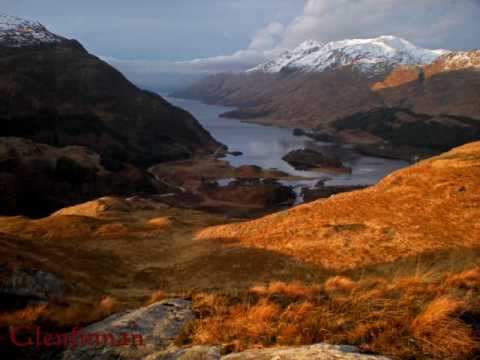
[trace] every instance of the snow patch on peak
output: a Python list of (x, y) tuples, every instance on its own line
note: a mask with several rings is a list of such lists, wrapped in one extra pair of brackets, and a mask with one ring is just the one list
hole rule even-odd
[(367, 75), (374, 75), (388, 71), (397, 65), (422, 65), (431, 63), (441, 56), (451, 52), (444, 50), (431, 50), (419, 48), (406, 40), (398, 37), (388, 35), (370, 39), (349, 39), (321, 44), (312, 40), (305, 41), (292, 51), (287, 51), (275, 59), (251, 69), (246, 72), (256, 72), (277, 73), (283, 71), (319, 72), (329, 69), (351, 66), (356, 70)]
[(38, 22), (29, 21), (21, 18), (0, 13), (0, 46), (9, 47), (18, 47), (36, 45), (44, 43), (50, 43), (62, 41), (64, 38), (54, 34), (47, 30), (43, 25)]

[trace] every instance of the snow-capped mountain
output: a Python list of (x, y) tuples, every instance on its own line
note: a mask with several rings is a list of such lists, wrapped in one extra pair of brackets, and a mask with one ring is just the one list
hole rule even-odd
[(374, 75), (388, 71), (398, 65), (423, 65), (431, 63), (441, 56), (450, 53), (446, 50), (432, 50), (420, 48), (401, 38), (392, 36), (382, 36), (377, 38), (367, 39), (354, 39), (331, 42), (324, 44), (311, 40), (305, 41), (294, 50), (285, 52), (277, 58), (246, 71), (255, 72), (276, 73), (287, 70), (295, 70), (307, 72), (320, 72), (328, 69), (351, 66), (356, 70), (368, 75)]
[(0, 13), (0, 46), (11, 47), (18, 47), (36, 45), (44, 43), (51, 43), (63, 40), (65, 39), (48, 31), (42, 24), (3, 14)]

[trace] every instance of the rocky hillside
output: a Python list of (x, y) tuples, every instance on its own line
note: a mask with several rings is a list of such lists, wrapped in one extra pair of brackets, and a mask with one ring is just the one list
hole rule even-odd
[[(397, 133), (395, 125), (387, 125), (396, 134), (381, 136), (382, 131), (372, 131), (362, 123), (349, 125), (348, 129), (376, 135), (390, 142), (394, 138), (401, 138), (402, 145), (431, 146), (433, 142), (428, 137), (419, 143), (416, 138), (416, 128), (426, 128), (428, 132), (432, 123), (442, 128), (445, 136), (436, 149), (443, 150), (479, 139), (480, 119), (480, 106), (478, 100), (480, 93), (480, 51), (452, 52), (441, 50), (430, 50), (418, 48), (405, 40), (393, 37), (381, 37), (376, 39), (356, 40), (347, 40), (323, 45), (309, 41), (271, 61), (243, 73), (213, 75), (174, 95), (197, 99), (207, 102), (237, 107), (238, 110), (226, 113), (225, 117), (237, 118), (276, 126), (297, 127), (338, 132), (345, 130), (344, 119), (364, 117), (375, 127), (384, 127), (383, 123), (377, 123), (376, 117), (370, 118), (370, 114), (395, 109), (410, 112), (409, 125), (411, 129)], [(458, 139), (457, 133), (467, 133)], [(342, 123), (339, 129), (336, 125), (337, 121)]]
[[(182, 159), (214, 152), (220, 146), (188, 112), (173, 106), (156, 94), (139, 89), (131, 83), (119, 72), (95, 56), (88, 53), (77, 41), (64, 39), (51, 33), (40, 24), (2, 15), (0, 19), (0, 136), (26, 138), (38, 143), (58, 147), (77, 145), (85, 146), (99, 155), (99, 162), (108, 170), (120, 176), (123, 169), (133, 166), (143, 168), (159, 162)], [(97, 191), (84, 191), (83, 201), (101, 194)], [(7, 167), (1, 170), (3, 178), (15, 176)], [(116, 194), (115, 189), (107, 189), (104, 194)], [(7, 154), (2, 154), (2, 161), (14, 157)], [(0, 190), (1, 196), (12, 196)]]

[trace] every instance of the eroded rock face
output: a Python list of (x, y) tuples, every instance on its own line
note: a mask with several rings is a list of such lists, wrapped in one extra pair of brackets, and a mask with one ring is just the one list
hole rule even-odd
[(109, 343), (80, 346), (76, 349), (67, 350), (63, 356), (63, 360), (86, 360), (95, 359), (99, 360), (126, 359), (130, 360), (143, 359), (150, 355), (167, 349), (171, 344), (181, 329), (188, 321), (193, 320), (194, 315), (189, 301), (178, 299), (169, 299), (149, 306), (125, 313), (117, 314), (110, 317), (101, 322), (92, 325), (82, 330), (82, 332), (92, 334), (106, 334), (112, 336), (117, 345), (121, 342), (126, 343), (123, 337), (126, 333), (129, 339), (127, 345), (113, 346)]

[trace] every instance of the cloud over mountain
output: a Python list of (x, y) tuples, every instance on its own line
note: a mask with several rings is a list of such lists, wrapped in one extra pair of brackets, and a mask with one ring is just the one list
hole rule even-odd
[(233, 53), (214, 57), (199, 58), (188, 61), (122, 60), (107, 58), (108, 61), (126, 72), (133, 78), (142, 74), (156, 74), (170, 72), (179, 73), (204, 74), (228, 71), (242, 71), (277, 56), (284, 51), (295, 47), (308, 38), (322, 43), (349, 38), (366, 38), (384, 35), (396, 35), (407, 39), (417, 45), (428, 48), (469, 49), (480, 47), (480, 28), (477, 21), (480, 16), (480, 0), (421, 0), (417, 1), (371, 0), (306, 0), (302, 14), (286, 24), (276, 21), (272, 21), (258, 31), (247, 48)]

